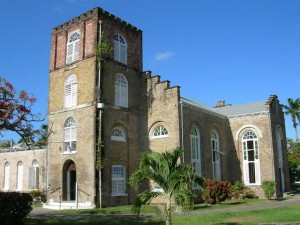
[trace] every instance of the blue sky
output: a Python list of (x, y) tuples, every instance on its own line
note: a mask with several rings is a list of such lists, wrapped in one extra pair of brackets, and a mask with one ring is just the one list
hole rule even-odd
[[(46, 116), (47, 111), (48, 79), (51, 29), (97, 6), (106, 10), (137, 27), (143, 31), (143, 46), (144, 70), (151, 70), (153, 75), (161, 75), (161, 80), (170, 80), (172, 85), (180, 85), (182, 96), (198, 101), (209, 106), (214, 106), (217, 100), (224, 100), (229, 104), (239, 104), (257, 101), (266, 100), (272, 94), (276, 94), (282, 104), (286, 104), (289, 97), (294, 98), (299, 98), (300, 52), (300, 0), (294, 0), (155, 0), (148, 1), (138, 0), (19, 0), (10, 0), (0, 2), (0, 74), (14, 85), (17, 90), (24, 89), (39, 99), (33, 110)], [(295, 138), (295, 136), (289, 116), (286, 121), (287, 137)], [(1, 139), (17, 138), (15, 134), (7, 133)]]

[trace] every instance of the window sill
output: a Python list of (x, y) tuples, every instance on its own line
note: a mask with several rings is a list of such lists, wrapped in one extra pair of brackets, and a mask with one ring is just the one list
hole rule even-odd
[(248, 183), (245, 183), (245, 186), (260, 186), (262, 184), (260, 183), (256, 183), (252, 184)]
[(157, 136), (155, 137), (153, 136), (149, 139), (151, 140), (160, 139), (167, 138), (170, 136), (166, 135), (164, 136)]
[(77, 153), (77, 151), (74, 151), (70, 152), (62, 152), (62, 155), (72, 155)]
[(124, 193), (112, 193), (111, 196), (114, 197), (124, 197), (129, 195), (125, 193)]

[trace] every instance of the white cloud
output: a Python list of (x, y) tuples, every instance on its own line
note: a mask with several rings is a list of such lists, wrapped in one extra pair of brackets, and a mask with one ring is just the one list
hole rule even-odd
[(164, 61), (170, 58), (174, 55), (174, 53), (170, 51), (166, 51), (166, 52), (157, 53), (155, 56), (155, 60), (158, 61)]

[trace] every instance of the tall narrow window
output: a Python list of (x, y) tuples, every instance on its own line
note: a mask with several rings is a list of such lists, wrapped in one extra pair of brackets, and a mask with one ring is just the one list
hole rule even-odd
[(8, 162), (6, 162), (4, 166), (4, 183), (3, 190), (9, 190), (10, 174), (10, 167)]
[(126, 41), (123, 36), (122, 36), (119, 34), (115, 34), (114, 39), (114, 60), (115, 60), (124, 64), (127, 64), (127, 46)]
[(64, 107), (67, 108), (72, 107), (77, 105), (77, 77), (75, 74), (71, 74), (70, 77), (69, 75), (65, 81), (65, 90)]
[(64, 128), (64, 152), (67, 153), (75, 152), (76, 150), (76, 124), (74, 118), (70, 117), (65, 121)]
[(37, 160), (34, 160), (31, 167), (29, 167), (29, 171), (28, 184), (28, 188), (31, 189), (38, 189), (39, 187), (39, 165)]
[(79, 32), (74, 32), (69, 38), (67, 44), (67, 52), (66, 63), (68, 64), (79, 59), (79, 39), (80, 37)]
[(120, 74), (117, 74), (115, 78), (115, 104), (116, 106), (120, 106), (126, 108), (128, 108), (128, 84), (126, 79), (124, 75)]
[(23, 164), (20, 160), (20, 162), (18, 162), (17, 167), (17, 191), (22, 191), (23, 189)]
[(112, 166), (112, 194), (113, 196), (124, 195), (126, 190), (126, 178), (125, 167), (121, 166)]
[(216, 131), (212, 131), (211, 134), (211, 142), (212, 154), (213, 172), (213, 178), (217, 180), (221, 180), (220, 162), (220, 158), (219, 143), (219, 139), (218, 135)]
[(243, 161), (244, 179), (244, 183), (250, 185), (248, 184), (253, 184), (259, 185), (261, 181), (260, 180), (260, 173), (259, 154), (258, 139), (256, 134), (252, 131), (247, 131), (243, 136), (242, 140), (243, 156)]
[(193, 126), (190, 134), (190, 138), (191, 156), (191, 161), (193, 168), (194, 172), (197, 173), (201, 173), (201, 163), (200, 146), (200, 133), (198, 128), (194, 127)]

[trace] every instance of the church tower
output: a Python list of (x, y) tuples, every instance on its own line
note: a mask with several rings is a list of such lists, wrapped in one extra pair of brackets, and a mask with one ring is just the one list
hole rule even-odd
[[(135, 137), (141, 125), (139, 122), (140, 110), (143, 105), (140, 94), (145, 86), (142, 71), (142, 31), (117, 17), (99, 8), (94, 9), (52, 29), (49, 88), (48, 122), (52, 132), (49, 138), (48, 167), (48, 206), (56, 207), (62, 201), (61, 207), (73, 207), (78, 203), (79, 208), (92, 208), (100, 201), (102, 206), (109, 206), (131, 203), (132, 195), (128, 185), (128, 177), (136, 168), (137, 159), (139, 150), (139, 140)], [(97, 45), (101, 40), (106, 42), (112, 51), (100, 63), (96, 56)], [(96, 160), (101, 149), (102, 168), (100, 175), (96, 165)]]

